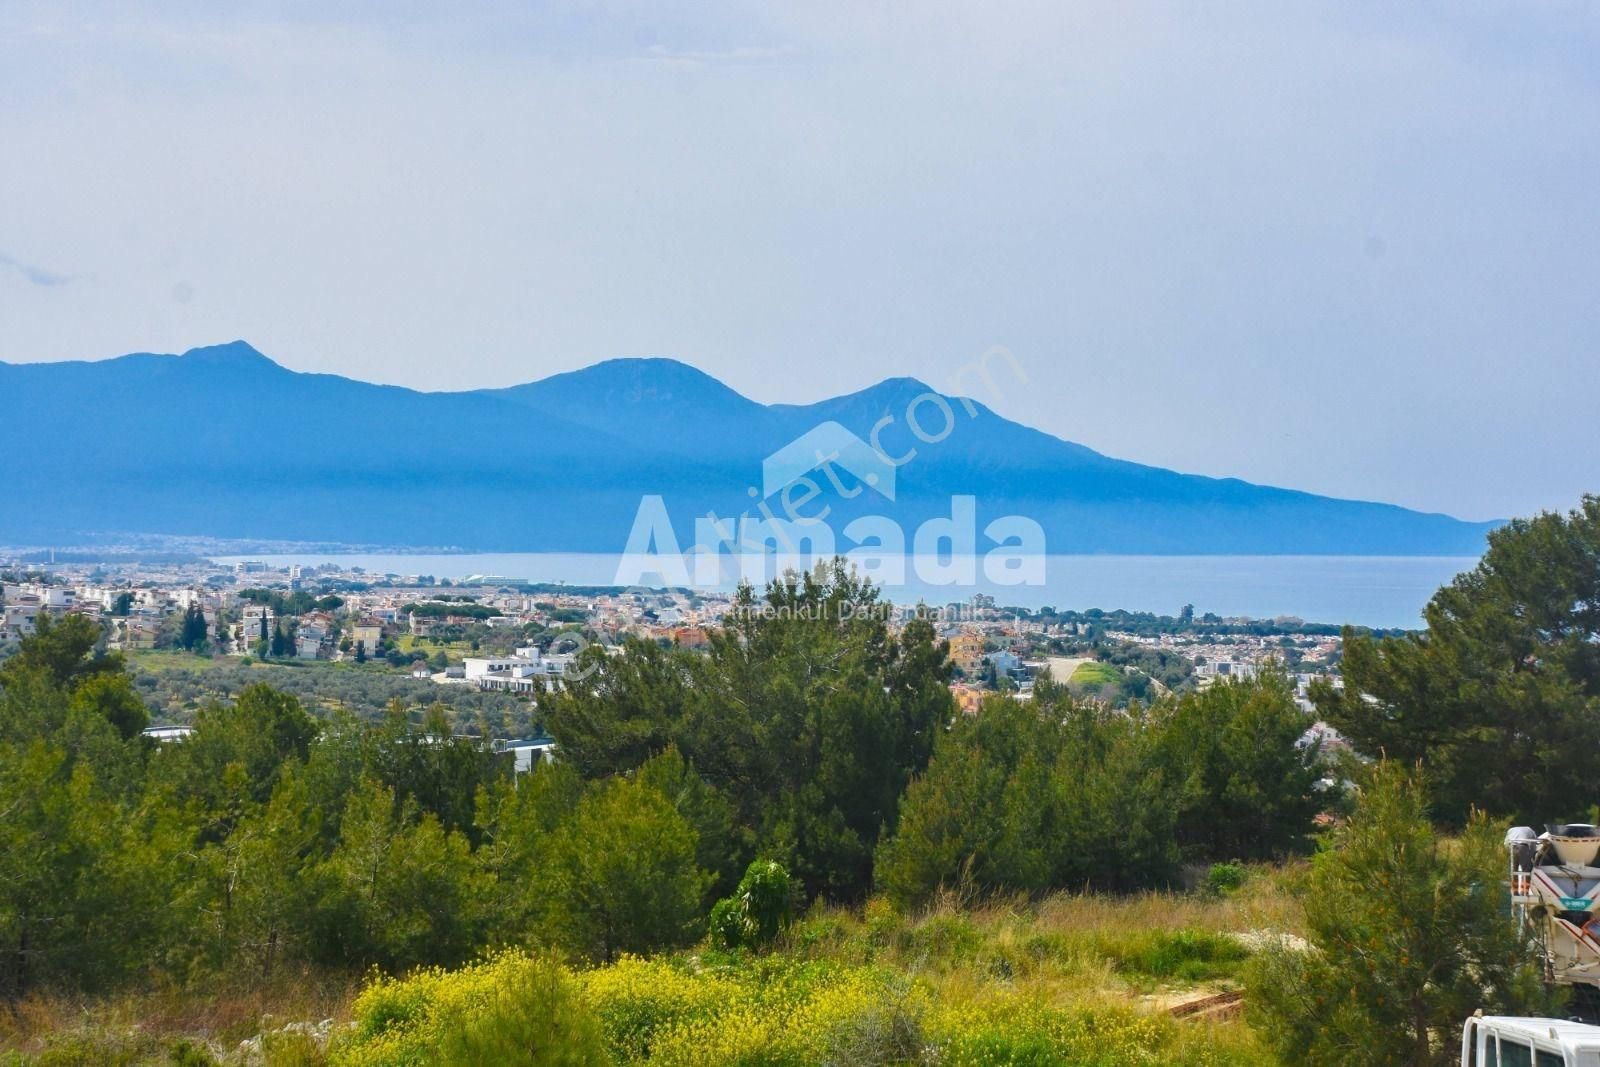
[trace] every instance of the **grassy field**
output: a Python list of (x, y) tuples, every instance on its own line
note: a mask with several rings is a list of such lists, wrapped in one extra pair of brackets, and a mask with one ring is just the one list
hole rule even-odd
[(464, 658), (482, 654), (473, 650), (467, 641), (453, 641), (437, 644), (430, 639), (422, 639), (410, 634), (403, 634), (395, 638), (395, 646), (403, 653), (408, 654), (414, 650), (419, 649), (431, 657), (440, 651), (445, 652), (452, 663), (458, 663)]
[(915, 916), (901, 916), (879, 900), (861, 909), (818, 908), (797, 922), (770, 954), (720, 953), (707, 948), (589, 968), (512, 954), (457, 971), (430, 970), (360, 986), (351, 977), (282, 976), (271, 989), (150, 994), (87, 1004), (38, 998), (0, 1017), (0, 1063), (239, 1063), (240, 1042), (261, 1037), (265, 1064), (380, 1066), (432, 1063), (524, 1062), (502, 1051), (556, 1036), (593, 1054), (558, 1062), (681, 1064), (1091, 1064), (1265, 1065), (1275, 1062), (1239, 1017), (1178, 1018), (1173, 1007), (1236, 988), (1251, 946), (1270, 934), (1299, 932), (1299, 914), (1287, 888), (1302, 868), (1275, 870), (1259, 869), (1232, 895), (1153, 893), (1125, 897), (1058, 895), (1042, 901), (994, 900), (966, 907), (953, 896)]
[(203, 669), (213, 661), (209, 658), (178, 651), (164, 651), (151, 650), (128, 653), (126, 657), (130, 663), (138, 669), (158, 673), (179, 670), (194, 670)]
[(231, 656), (216, 658), (175, 651), (152, 651), (131, 652), (127, 658), (133, 668), (154, 673), (165, 673), (181, 671), (197, 672), (215, 668), (248, 668), (260, 670), (276, 668), (309, 672), (366, 671), (394, 674), (398, 669), (379, 659), (373, 659), (364, 664), (356, 664), (352, 661), (335, 662), (328, 660), (302, 659), (291, 657), (263, 660), (253, 656)]
[(1081, 663), (1070, 677), (1070, 684), (1077, 686), (1102, 685), (1119, 685), (1124, 677), (1123, 672), (1113, 665), (1098, 661)]
[[(391, 672), (398, 670), (379, 657), (373, 656), (364, 664), (359, 665), (348, 659), (341, 662), (290, 657), (262, 660), (254, 656), (243, 657), (231, 656), (215, 659), (209, 656), (199, 656), (179, 651), (149, 650), (127, 653), (127, 659), (135, 668), (155, 673), (204, 670), (213, 666), (275, 666), (301, 670), (345, 670), (360, 669)], [(409, 635), (403, 635), (396, 640), (397, 647), (406, 654), (418, 647), (432, 657), (437, 651), (444, 651), (454, 664), (467, 656), (476, 655), (465, 642), (452, 642), (438, 647), (427, 640), (419, 643)]]

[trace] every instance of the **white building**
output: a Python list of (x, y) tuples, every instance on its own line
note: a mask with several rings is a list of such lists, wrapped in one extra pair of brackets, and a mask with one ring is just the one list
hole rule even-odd
[(235, 654), (242, 655), (250, 654), (263, 637), (270, 639), (275, 630), (277, 618), (275, 612), (268, 606), (249, 602), (242, 610), (241, 621), (234, 628)]
[(1195, 673), (1198, 678), (1249, 679), (1254, 678), (1258, 672), (1258, 665), (1254, 663), (1226, 660), (1203, 663), (1196, 667)]
[(531, 740), (496, 741), (494, 746), (496, 751), (512, 753), (513, 757), (513, 769), (516, 774), (528, 773), (539, 762), (551, 762), (554, 758), (555, 742), (548, 738)]
[(7, 583), (0, 587), (0, 598), (7, 603), (31, 603), (57, 613), (69, 611), (75, 607), (77, 602), (77, 593), (75, 587), (51, 585), (37, 582)]
[(187, 740), (194, 732), (193, 727), (183, 726), (153, 726), (142, 731), (142, 736), (161, 743), (172, 743)]
[(573, 657), (567, 654), (545, 655), (535, 645), (516, 649), (515, 655), (498, 657), (470, 657), (463, 660), (465, 680), (481, 690), (530, 694), (549, 690), (564, 675)]
[(33, 634), (35, 630), (36, 620), (41, 608), (36, 597), (24, 597), (14, 601), (8, 600), (0, 609), (0, 640), (14, 641)]

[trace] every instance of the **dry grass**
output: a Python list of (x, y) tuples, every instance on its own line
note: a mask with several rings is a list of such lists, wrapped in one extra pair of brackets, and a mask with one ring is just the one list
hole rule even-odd
[(1303, 915), (1294, 891), (1309, 867), (1305, 861), (1297, 861), (1278, 868), (1252, 867), (1243, 887), (1225, 896), (1196, 893), (1181, 894), (1150, 892), (1121, 896), (1098, 894), (1060, 894), (1049, 897), (1035, 908), (1036, 922), (1043, 928), (1061, 931), (1079, 930), (1124, 931), (1134, 928), (1164, 927), (1202, 930), (1217, 933), (1238, 933), (1262, 929), (1298, 934), (1303, 932)]
[(228, 988), (217, 984), (187, 989), (162, 989), (94, 998), (39, 994), (0, 1009), (0, 1064), (6, 1053), (45, 1057), (46, 1062), (73, 1062), (75, 1049), (90, 1062), (125, 1063), (168, 1063), (174, 1050), (187, 1046), (206, 1050), (213, 1055), (232, 1051), (244, 1040), (293, 1020), (347, 1019), (350, 1003), (362, 984), (359, 977), (307, 971), (282, 975), (271, 983), (249, 988)]
[[(953, 891), (915, 915), (899, 916), (881, 900), (858, 911), (834, 908), (814, 910), (787, 935), (784, 951), (803, 957), (886, 966), (926, 982), (946, 1003), (978, 1001), (998, 993), (1015, 993), (1060, 1008), (1131, 1004), (1154, 1010), (1199, 993), (1238, 988), (1237, 975), (1248, 952), (1240, 936), (1262, 931), (1302, 933), (1302, 915), (1292, 891), (1305, 874), (1304, 862), (1277, 868), (1252, 868), (1243, 887), (1227, 895), (1152, 892), (1132, 895), (1057, 894), (1036, 902), (1022, 897), (978, 899)], [(1234, 1041), (1250, 1041), (1242, 1021), (1226, 1020), (1184, 1025), (1214, 1027)]]

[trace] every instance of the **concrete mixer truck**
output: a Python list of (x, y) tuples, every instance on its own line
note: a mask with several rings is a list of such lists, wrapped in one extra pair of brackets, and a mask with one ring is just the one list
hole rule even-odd
[(1514, 827), (1505, 836), (1510, 868), (1510, 905), (1520, 927), (1536, 950), (1546, 983), (1569, 988), (1567, 1019), (1474, 1015), (1463, 1027), (1460, 1063), (1465, 1067), (1600, 1067), (1600, 990), (1600, 846), (1600, 830), (1589, 824), (1552, 824), (1541, 834), (1528, 827)]

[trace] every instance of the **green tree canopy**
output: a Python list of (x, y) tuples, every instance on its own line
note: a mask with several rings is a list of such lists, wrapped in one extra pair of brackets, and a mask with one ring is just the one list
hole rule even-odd
[(233, 704), (214, 703), (202, 709), (195, 718), (193, 735), (155, 761), (162, 782), (180, 798), (198, 806), (209, 821), (211, 836), (224, 837), (249, 805), (267, 804), (288, 762), (304, 763), (319, 727), (296, 698), (259, 683), (247, 687)]
[(1316, 743), (1301, 743), (1315, 719), (1295, 704), (1293, 686), (1284, 674), (1268, 671), (1252, 681), (1226, 681), (1157, 705), (1152, 711), (1159, 718), (1168, 765), (1174, 769), (1178, 786), (1176, 827), (1181, 846), (1188, 857), (1197, 860), (1270, 859), (1307, 849), (1314, 817), (1329, 800), (1316, 789), (1324, 771)]
[(697, 834), (666, 797), (649, 785), (615, 777), (595, 787), (549, 838), (536, 877), (547, 936), (566, 948), (596, 960), (609, 962), (621, 953), (642, 953), (689, 944), (699, 935), (703, 898), (711, 876), (696, 866)]
[(163, 908), (176, 889), (175, 872), (185, 836), (173, 813), (157, 805), (136, 805), (99, 778), (93, 760), (74, 760), (58, 741), (41, 737), (25, 742), (0, 741), (0, 999), (11, 1001), (45, 985), (101, 990), (145, 967), (170, 931)]
[(186, 651), (198, 651), (205, 645), (207, 638), (207, 626), (204, 613), (198, 604), (193, 604), (185, 611), (178, 634), (178, 645)]
[(1590, 496), (1574, 512), (1514, 521), (1490, 534), (1488, 551), (1477, 566), (1440, 590), (1425, 609), (1426, 632), (1378, 639), (1347, 630), (1344, 638), (1343, 691), (1323, 683), (1313, 693), (1319, 712), (1366, 754), (1423, 764), (1437, 816), (1459, 825), (1473, 806), (1535, 823), (1573, 819), (1595, 802), (1594, 753), (1600, 750), (1600, 497)]
[(103, 634), (101, 625), (86, 616), (72, 614), (55, 621), (48, 612), (39, 612), (35, 632), (24, 639), (17, 653), (0, 665), (0, 687), (8, 686), (25, 674), (35, 672), (52, 684), (69, 688), (90, 675), (122, 672), (124, 661), (120, 654), (100, 651)]
[(1286, 946), (1266, 954), (1250, 971), (1247, 1002), (1254, 1019), (1277, 1046), (1285, 1062), (1314, 1065), (1444, 1065), (1457, 1062), (1462, 1022), (1478, 1008), (1490, 1014), (1536, 1014), (1547, 1006), (1534, 957), (1505, 908), (1503, 827), (1476, 816), (1458, 842), (1441, 841), (1430, 821), (1421, 777), (1395, 762), (1386, 760), (1371, 771), (1351, 820), (1316, 856), (1304, 903), (1310, 949)]
[(122, 739), (130, 739), (139, 735), (149, 723), (149, 710), (125, 673), (96, 673), (86, 677), (72, 690), (71, 709), (97, 719), (102, 719), (112, 725)]
[(1037, 892), (1060, 887), (1123, 889), (1165, 884), (1176, 876), (1178, 855), (1174, 837), (1175, 791), (1155, 721), (1141, 710), (1126, 713), (1073, 697), (1066, 687), (1046, 680), (1037, 685), (1032, 703), (1001, 696), (988, 698), (975, 716), (962, 716), (939, 742), (926, 774), (913, 781), (903, 800), (897, 833), (878, 848), (878, 885), (902, 906), (923, 903), (941, 887)]
[(761, 851), (787, 864), (810, 894), (848, 900), (862, 896), (871, 883), (872, 853), (881, 832), (898, 819), (898, 800), (911, 778), (926, 766), (936, 734), (954, 713), (945, 647), (926, 620), (912, 620), (895, 635), (876, 589), (838, 561), (805, 574), (788, 574), (759, 597), (746, 585), (737, 594), (726, 629), (712, 635), (705, 655), (633, 641), (619, 658), (593, 649), (579, 662), (589, 669), (548, 705), (546, 721), (563, 754), (589, 778), (627, 771), (671, 746), (733, 805), (735, 817)]
[(481, 921), (486, 893), (480, 868), (472, 862), (470, 846), (463, 834), (445, 830), (433, 814), (418, 816), (414, 805), (402, 804), (397, 814), (394, 792), (370, 779), (362, 781), (349, 795), (341, 823), (340, 842), (328, 860), (315, 872), (317, 897), (315, 951), (327, 962), (350, 964), (374, 963), (392, 971), (429, 963), (460, 964), (482, 941)]

